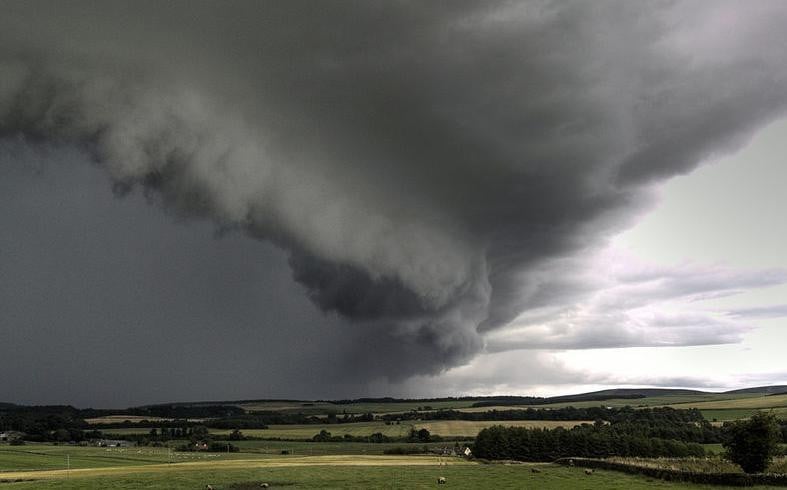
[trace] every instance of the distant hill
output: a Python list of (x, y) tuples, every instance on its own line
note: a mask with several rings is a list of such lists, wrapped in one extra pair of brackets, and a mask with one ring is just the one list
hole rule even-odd
[(787, 393), (787, 385), (756, 387), (728, 391), (723, 393), (698, 390), (686, 389), (654, 388), (617, 388), (584, 393), (547, 397), (520, 396), (510, 395), (484, 396), (440, 397), (426, 398), (364, 397), (353, 399), (325, 400), (262, 399), (254, 399), (227, 401), (216, 401), (182, 402), (136, 407), (136, 409), (145, 409), (166, 407), (227, 406), (253, 403), (272, 402), (291, 402), (302, 403), (311, 402), (328, 403), (338, 405), (345, 405), (367, 403), (390, 404), (399, 403), (422, 403), (460, 401), (473, 402), (472, 407), (482, 407), (502, 405), (543, 405), (557, 403), (600, 401), (615, 399), (637, 399), (660, 396), (681, 396), (731, 394), (761, 394), (766, 395)]
[(686, 389), (637, 388), (629, 389), (627, 388), (618, 388), (572, 395), (559, 396), (547, 398), (548, 403), (554, 403), (570, 401), (590, 401), (619, 398), (641, 398), (653, 396), (686, 395), (701, 395), (710, 393), (705, 391)]
[[(301, 404), (305, 407), (315, 403), (342, 406), (354, 404), (419, 404), (441, 402), (462, 402), (467, 406), (479, 407), (529, 405), (535, 406), (559, 403), (590, 402), (618, 399), (630, 399), (634, 400), (652, 397), (675, 396), (737, 395), (772, 395), (787, 394), (787, 385), (773, 385), (731, 390), (723, 392), (715, 392), (687, 389), (651, 388), (619, 388), (567, 395), (548, 397), (518, 396), (512, 395), (445, 397), (422, 398), (365, 397), (353, 399), (325, 400), (263, 399), (249, 399), (243, 400), (174, 402), (132, 407), (122, 410), (98, 409), (76, 409), (72, 407), (61, 406), (35, 407), (40, 410), (61, 411), (78, 411), (83, 417), (99, 417), (104, 415), (117, 414), (182, 418), (204, 418), (217, 417), (243, 413), (243, 409), (238, 405), (268, 402), (289, 402)], [(24, 406), (0, 401), (0, 410), (12, 410), (24, 408)]]
[(741, 389), (728, 391), (724, 392), (726, 394), (759, 394), (768, 395), (787, 394), (787, 385), (777, 385), (773, 386), (765, 386)]
[(543, 405), (557, 403), (565, 403), (595, 401), (601, 401), (613, 399), (639, 399), (654, 396), (684, 395), (704, 395), (709, 393), (704, 391), (685, 389), (636, 388), (631, 389), (627, 388), (618, 388), (578, 394), (557, 396), (544, 398), (518, 397), (502, 397), (489, 399), (477, 402), (472, 405), (475, 407), (484, 407), (498, 405)]

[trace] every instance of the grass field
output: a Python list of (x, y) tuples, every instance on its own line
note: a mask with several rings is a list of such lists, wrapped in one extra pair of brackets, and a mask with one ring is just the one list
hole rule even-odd
[[(721, 444), (702, 444), (707, 453), (712, 454), (721, 454), (725, 451)], [(787, 444), (780, 444), (782, 451), (787, 451)]]
[(783, 419), (787, 419), (787, 408), (783, 407), (779, 408), (765, 408), (761, 409), (747, 408), (715, 409), (701, 409), (701, 412), (707, 420), (720, 422), (743, 419), (749, 418), (755, 413), (761, 411), (772, 413), (776, 416)]
[(743, 398), (704, 401), (700, 402), (691, 402), (675, 403), (667, 405), (676, 408), (697, 408), (702, 410), (725, 409), (758, 409), (781, 408), (787, 408), (787, 394), (782, 395), (762, 396), (763, 395), (750, 396)]
[(240, 453), (207, 453), (170, 451), (166, 448), (143, 447), (117, 448), (82, 447), (78, 446), (60, 445), (27, 444), (23, 446), (0, 446), (0, 472), (12, 470), (64, 469), (70, 464), (70, 468), (87, 468), (142, 465), (166, 463), (170, 461), (176, 462), (199, 461), (211, 461), (219, 459), (238, 459)]
[(336, 404), (327, 402), (309, 402), (266, 401), (237, 404), (246, 411), (268, 411), (272, 410), (290, 412), (298, 412), (310, 414), (315, 413), (327, 413), (331, 412), (340, 414), (345, 413), (354, 414), (371, 413), (380, 414), (405, 412), (422, 409), (434, 410), (445, 409), (454, 409), (470, 407), (474, 402), (470, 401), (411, 402), (369, 403)]
[[(88, 424), (95, 425), (119, 423), (122, 423), (126, 421), (136, 423), (144, 421), (157, 422), (175, 420), (170, 418), (123, 415), (111, 415), (107, 416), (85, 419)], [(186, 419), (191, 422), (201, 422), (206, 419)]]
[[(438, 448), (451, 447), (456, 443), (452, 442), (424, 443), (366, 443), (344, 442), (337, 443), (304, 441), (272, 441), (251, 440), (247, 441), (236, 441), (232, 443), (239, 447), (241, 451), (259, 454), (280, 455), (284, 449), (293, 455), (308, 456), (349, 454), (372, 455), (382, 455), (387, 450), (398, 448), (404, 448), (420, 450), (424, 448)], [(471, 445), (473, 440), (457, 442), (462, 446)]]
[[(244, 487), (232, 486), (243, 482), (253, 484), (258, 488), (260, 482), (268, 482), (272, 488), (311, 489), (387, 489), (418, 489), (435, 488), (437, 478), (441, 476), (447, 479), (446, 487), (464, 489), (494, 488), (503, 489), (537, 488), (541, 489), (632, 490), (661, 488), (696, 489), (702, 486), (671, 483), (608, 471), (597, 471), (591, 476), (585, 475), (582, 469), (548, 465), (484, 465), (455, 460), (444, 466), (440, 466), (440, 460), (432, 457), (412, 457), (331, 456), (327, 457), (286, 457), (140, 466), (82, 469), (84, 470), (0, 473), (0, 479), (38, 479), (34, 481), (3, 484), (4, 488), (16, 490), (49, 489), (66, 490), (83, 489), (88, 490), (109, 488), (123, 490), (143, 488), (152, 489), (198, 489), (210, 483), (216, 490)], [(535, 466), (539, 467), (540, 473), (533, 473), (529, 470)]]
[[(245, 429), (241, 432), (246, 436), (272, 439), (270, 438), (309, 440), (323, 429), (328, 431), (334, 436), (343, 436), (347, 434), (355, 436), (366, 436), (379, 432), (390, 437), (407, 437), (412, 429), (426, 428), (431, 434), (446, 437), (458, 437), (465, 436), (474, 437), (481, 429), (494, 425), (553, 428), (559, 426), (569, 428), (582, 423), (592, 423), (592, 421), (428, 421), (424, 422), (416, 421), (404, 421), (399, 424), (387, 425), (381, 421), (341, 424), (312, 424), (272, 425), (267, 429)], [(132, 428), (110, 429), (104, 430), (108, 434), (147, 434), (151, 428)], [(220, 429), (211, 429), (210, 433), (227, 435), (232, 431)]]
[(642, 398), (624, 398), (595, 401), (564, 402), (539, 405), (505, 405), (485, 407), (472, 407), (460, 409), (461, 411), (476, 412), (482, 412), (494, 409), (499, 410), (523, 409), (530, 408), (538, 409), (547, 408), (551, 409), (569, 407), (583, 408), (603, 406), (618, 407), (630, 406), (635, 407), (649, 407), (664, 406), (688, 403), (719, 402), (729, 400), (737, 400), (762, 397), (761, 395), (751, 394), (700, 394), (698, 395), (672, 395), (654, 396)]

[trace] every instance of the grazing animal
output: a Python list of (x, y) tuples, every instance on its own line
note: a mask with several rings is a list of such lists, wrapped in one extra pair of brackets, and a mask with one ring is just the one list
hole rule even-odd
[(444, 477), (439, 477), (437, 481), (438, 484), (446, 484), (446, 478)]
[(534, 473), (540, 473), (541, 471), (540, 469), (533, 467), (532, 469), (531, 467), (531, 472)]
[(592, 469), (585, 469), (584, 471), (586, 475), (592, 475), (594, 472), (594, 470)]
[(205, 487), (206, 490), (213, 490), (213, 489), (212, 485), (208, 484)]
[(268, 488), (269, 486), (269, 484), (267, 483), (261, 483), (260, 486), (262, 488)]

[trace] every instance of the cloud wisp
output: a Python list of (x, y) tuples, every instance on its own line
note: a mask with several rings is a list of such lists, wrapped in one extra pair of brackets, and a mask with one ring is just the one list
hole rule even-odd
[(632, 347), (669, 347), (726, 344), (740, 342), (744, 334), (753, 328), (752, 320), (765, 317), (784, 316), (783, 305), (740, 309), (711, 307), (707, 301), (755, 289), (772, 287), (787, 283), (787, 270), (780, 269), (760, 270), (742, 270), (719, 266), (701, 266), (693, 264), (682, 264), (674, 266), (655, 266), (636, 259), (624, 252), (610, 248), (599, 254), (586, 273), (585, 280), (581, 277), (575, 279), (574, 295), (555, 298), (556, 302), (526, 311), (510, 324), (487, 335), (487, 349), (492, 352), (520, 349), (574, 349)]

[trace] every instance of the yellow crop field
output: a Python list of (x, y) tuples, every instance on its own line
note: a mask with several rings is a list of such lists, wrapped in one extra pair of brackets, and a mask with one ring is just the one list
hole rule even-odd
[(591, 421), (563, 421), (543, 420), (521, 421), (478, 421), (449, 420), (445, 421), (436, 421), (416, 423), (416, 429), (426, 428), (431, 434), (447, 437), (455, 437), (462, 436), (475, 437), (482, 429), (497, 425), (533, 428), (545, 428), (552, 429), (558, 427), (562, 427), (569, 429), (575, 426), (585, 423), (594, 423)]

